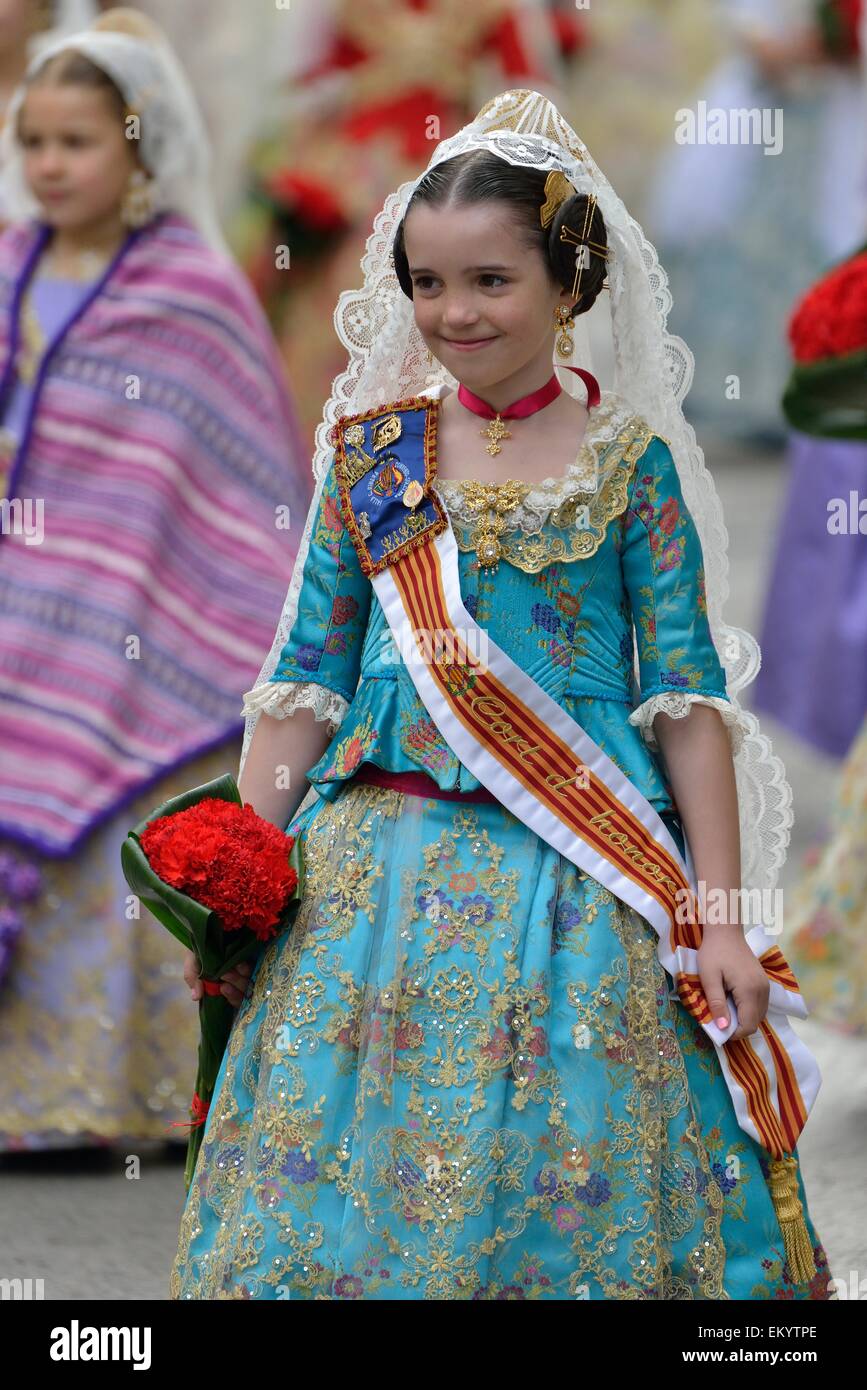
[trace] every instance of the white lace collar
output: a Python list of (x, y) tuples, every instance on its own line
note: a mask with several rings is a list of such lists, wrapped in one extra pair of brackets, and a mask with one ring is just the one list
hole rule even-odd
[[(617, 437), (635, 413), (632, 407), (614, 391), (602, 391), (599, 404), (591, 409), (584, 436), (576, 456), (562, 477), (546, 478), (534, 484), (524, 499), (510, 514), (510, 525), (528, 533), (538, 531), (553, 510), (557, 508), (567, 496), (580, 492), (592, 495), (603, 486), (609, 469), (600, 473), (598, 453), (600, 447)], [(466, 509), (460, 480), (435, 478), (433, 488), (451, 514), (463, 520), (472, 518), (472, 513)], [(418, 393), (439, 398), (445, 387), (443, 382)], [(612, 467), (619, 461), (615, 457)]]

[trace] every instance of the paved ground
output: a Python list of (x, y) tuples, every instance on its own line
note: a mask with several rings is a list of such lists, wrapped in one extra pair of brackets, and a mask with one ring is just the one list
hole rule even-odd
[[(183, 1201), (182, 1164), (158, 1145), (137, 1145), (76, 1161), (69, 1155), (0, 1161), (1, 1274), (44, 1279), (46, 1299), (165, 1299)], [(837, 1035), (810, 1020), (796, 1027), (819, 1061), (825, 1080), (800, 1147), (811, 1212), (826, 1246), (834, 1274), (846, 1281), (867, 1277), (867, 1202), (864, 1155), (867, 1150), (867, 1041)], [(756, 631), (785, 475), (779, 458), (754, 452), (706, 448), (721, 494), (731, 538), (732, 595), (726, 612), (733, 622)], [(822, 827), (836, 765), (813, 754), (762, 721), (784, 759), (795, 794), (796, 829), (781, 885), (792, 882), (800, 852)], [(140, 1179), (125, 1178), (124, 1156), (133, 1149), (142, 1156)]]

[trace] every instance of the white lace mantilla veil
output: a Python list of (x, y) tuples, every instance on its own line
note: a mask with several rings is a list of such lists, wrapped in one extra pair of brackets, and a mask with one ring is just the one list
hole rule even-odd
[[(685, 499), (698, 531), (704, 556), (708, 619), (734, 708), (738, 737), (733, 739), (741, 835), (742, 886), (746, 889), (774, 888), (790, 838), (792, 796), (783, 765), (752, 713), (741, 708), (736, 696), (757, 675), (761, 656), (754, 636), (725, 622), (722, 609), (728, 594), (727, 536), (719, 496), (681, 404), (691, 382), (695, 359), (683, 340), (665, 331), (672, 298), (655, 250), (568, 123), (549, 100), (535, 91), (509, 90), (490, 100), (473, 121), (435, 147), (428, 168), (469, 150), (487, 149), (510, 163), (561, 171), (578, 192), (595, 193), (607, 228), (610, 253), (608, 275), (614, 355), (613, 392), (670, 445)], [(315, 438), (315, 490), (274, 643), (254, 687), (245, 700), (246, 725), (240, 768), (242, 772), (259, 712), (270, 703), (265, 691), (293, 626), (314, 517), (333, 452), (328, 436), (338, 417), (427, 392), (445, 382), (456, 388), (457, 381), (438, 362), (428, 368), (426, 345), (415, 324), (412, 301), (400, 290), (392, 260), (392, 239), (420, 177), (390, 194), (376, 219), (362, 259), (363, 288), (340, 293), (334, 316), (336, 331), (349, 352), (349, 367), (336, 378)], [(331, 692), (322, 689), (321, 718)], [(312, 788), (302, 806), (317, 796)]]

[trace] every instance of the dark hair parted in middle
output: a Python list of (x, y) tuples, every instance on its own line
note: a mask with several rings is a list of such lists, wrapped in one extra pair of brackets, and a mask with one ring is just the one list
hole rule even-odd
[[(403, 293), (412, 300), (413, 289), (404, 242), (404, 223), (409, 210), (421, 203), (434, 207), (500, 202), (513, 210), (517, 235), (529, 249), (537, 249), (543, 257), (553, 283), (571, 293), (576, 271), (576, 245), (560, 240), (560, 229), (566, 223), (576, 238), (582, 235), (590, 199), (582, 192), (564, 199), (547, 228), (541, 225), (540, 211), (545, 201), (546, 170), (511, 164), (489, 151), (479, 150), (458, 155), (437, 165), (422, 178), (396, 231), (392, 249), (396, 274)], [(587, 258), (580, 280), (578, 302), (571, 312), (573, 318), (591, 308), (605, 281), (607, 262), (594, 252), (585, 252)], [(595, 205), (585, 238), (607, 248), (607, 233), (601, 210)]]

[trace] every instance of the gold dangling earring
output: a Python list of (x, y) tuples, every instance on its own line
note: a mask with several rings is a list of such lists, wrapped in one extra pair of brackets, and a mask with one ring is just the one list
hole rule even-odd
[(134, 169), (130, 176), (128, 187), (121, 204), (120, 215), (124, 225), (131, 228), (142, 227), (152, 220), (155, 212), (154, 181), (146, 175), (142, 169)]
[(564, 357), (572, 356), (574, 342), (572, 335), (572, 321), (570, 311), (566, 306), (561, 304), (556, 307), (554, 311), (555, 326), (558, 332), (556, 347), (558, 354)]

